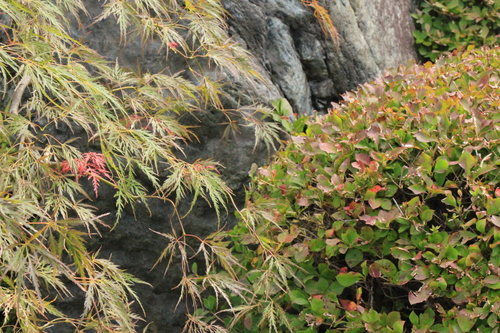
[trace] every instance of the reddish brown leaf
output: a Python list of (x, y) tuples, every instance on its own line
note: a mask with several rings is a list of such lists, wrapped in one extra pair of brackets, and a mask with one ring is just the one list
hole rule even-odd
[(360, 204), (353, 201), (351, 201), (349, 205), (346, 207), (344, 207), (344, 210), (349, 211), (351, 211), (358, 207), (359, 207)]
[(364, 130), (363, 130), (356, 132), (356, 133), (354, 137), (354, 140), (358, 142), (362, 140), (367, 137), (366, 131)]
[(280, 185), (279, 187), (282, 195), (285, 195), (286, 193), (286, 185)]
[(333, 174), (335, 175), (332, 175), (331, 180), (330, 178), (331, 184), (335, 185), (339, 185), (342, 184), (342, 180), (337, 174)]
[(377, 220), (377, 217), (375, 216), (365, 215), (363, 215), (359, 217), (361, 220), (366, 222), (366, 224), (370, 225), (374, 225)]
[(269, 169), (259, 168), (258, 173), (266, 177), (270, 177), (271, 175), (270, 171)]
[(371, 277), (375, 278), (379, 278), (381, 275), (380, 266), (377, 264), (374, 263), (370, 265), (369, 269), (369, 273)]
[(367, 136), (373, 139), (374, 140), (378, 140), (380, 135), (380, 129), (376, 124), (372, 124), (372, 125), (366, 132)]
[(337, 238), (335, 239), (326, 239), (325, 242), (327, 245), (332, 246), (336, 246), (340, 241), (341, 240)]
[(377, 170), (379, 166), (378, 162), (374, 161), (371, 161), (369, 164), (369, 169), (373, 170)]
[(390, 222), (395, 219), (399, 217), (401, 214), (399, 210), (395, 208), (388, 212), (384, 211), (379, 211), (378, 218), (381, 222), (386, 223)]
[(309, 206), (309, 202), (307, 198), (305, 197), (301, 197), (297, 199), (297, 204), (300, 206), (306, 207)]
[(277, 236), (277, 240), (281, 243), (289, 243), (293, 241), (297, 236), (298, 235), (294, 234), (282, 233)]
[(364, 163), (365, 164), (369, 164), (371, 161), (371, 159), (369, 155), (362, 153), (360, 153), (355, 155), (357, 161), (360, 161)]
[(478, 82), (478, 87), (481, 89), (483, 89), (489, 82), (490, 77), (488, 72), (486, 72), (480, 79)]
[(319, 148), (323, 151), (327, 152), (328, 153), (333, 153), (335, 152), (335, 148), (333, 143), (328, 142), (326, 143), (319, 143)]
[(352, 162), (351, 165), (355, 168), (361, 170), (359, 171), (364, 171), (365, 167), (365, 164), (364, 163), (360, 161), (361, 162)]
[(343, 308), (348, 311), (353, 311), (357, 309), (357, 304), (354, 302), (349, 300), (339, 299), (340, 302)]
[(356, 310), (360, 312), (360, 313), (364, 313), (365, 312), (365, 308), (364, 308), (360, 305), (356, 305)]
[(368, 191), (372, 191), (372, 192), (376, 193), (382, 190), (385, 190), (385, 188), (384, 188), (379, 185), (375, 185), (373, 188), (369, 189), (368, 190)]
[(274, 213), (274, 220), (275, 222), (279, 222), (281, 218), (281, 213), (279, 211), (275, 210)]
[(427, 289), (427, 286), (422, 286), (419, 291), (414, 292), (410, 291), (408, 295), (408, 298), (411, 305), (420, 303), (426, 301), (432, 293), (431, 291)]
[(329, 238), (333, 237), (335, 232), (335, 230), (333, 229), (329, 229), (325, 231), (325, 236)]
[(420, 260), (422, 257), (422, 251), (420, 251), (414, 256), (413, 260)]
[(341, 174), (345, 173), (345, 172), (348, 168), (350, 160), (349, 159), (345, 159), (341, 164), (339, 167), (338, 172)]

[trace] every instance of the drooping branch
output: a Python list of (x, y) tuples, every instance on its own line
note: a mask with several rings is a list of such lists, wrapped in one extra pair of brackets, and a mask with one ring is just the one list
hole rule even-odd
[[(17, 85), (14, 91), (13, 96), (9, 110), (9, 113), (18, 115), (19, 111), (19, 108), (21, 101), (23, 95), (28, 85), (31, 83), (32, 79), (29, 74), (25, 73), (24, 75)], [(24, 144), (31, 141), (29, 137), (22, 135), (20, 139), (19, 154), (21, 150), (24, 146)], [(36, 156), (39, 157), (39, 153), (35, 152)]]
[(31, 83), (32, 79), (30, 75), (26, 73), (25, 73), (23, 77), (16, 87), (14, 91), (14, 92), (11, 104), (9, 111), (9, 113), (14, 114), (18, 114), (19, 110), (19, 106), (21, 102), (22, 97), (28, 85)]

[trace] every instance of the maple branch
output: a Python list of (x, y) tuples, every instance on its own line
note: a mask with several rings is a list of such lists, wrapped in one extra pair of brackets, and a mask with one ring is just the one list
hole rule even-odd
[(26, 73), (25, 74), (16, 87), (14, 91), (14, 92), (11, 105), (9, 111), (9, 113), (16, 114), (18, 114), (22, 96), (27, 87), (31, 82), (32, 80), (31, 76)]

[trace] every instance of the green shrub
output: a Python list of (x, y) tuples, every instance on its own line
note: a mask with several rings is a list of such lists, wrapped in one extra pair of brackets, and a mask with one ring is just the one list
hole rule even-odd
[[(327, 115), (299, 121), (287, 147), (279, 152), (270, 165), (259, 169), (248, 192), (247, 205), (239, 212), (240, 221), (234, 229), (226, 233), (227, 242), (221, 245), (230, 248), (232, 265), (219, 273), (233, 279), (240, 285), (224, 294), (219, 291), (204, 299), (204, 308), (197, 313), (212, 320), (211, 312), (223, 318), (225, 312), (233, 312), (231, 318), (226, 320), (231, 332), (431, 332), (497, 332), (500, 312), (500, 89), (500, 49), (471, 49), (454, 57), (441, 59), (434, 65), (403, 67), (346, 95), (341, 105), (335, 105)], [(226, 296), (231, 306), (216, 302), (221, 295)]]
[(419, 53), (425, 57), (433, 61), (441, 54), (454, 50), (462, 46), (474, 45), (478, 46), (485, 45), (492, 46), (499, 43), (500, 31), (500, 2), (496, 0), (427, 0), (421, 2), (419, 11), (413, 15), (416, 20), (417, 28), (413, 33), (418, 47)]

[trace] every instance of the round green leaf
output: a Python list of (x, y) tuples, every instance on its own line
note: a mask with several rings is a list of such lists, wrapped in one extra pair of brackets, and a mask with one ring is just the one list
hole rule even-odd
[(345, 260), (347, 265), (351, 268), (358, 265), (359, 264), (363, 261), (363, 252), (357, 248), (353, 248), (348, 250), (345, 256)]
[(351, 272), (349, 273), (342, 273), (337, 275), (336, 278), (337, 280), (342, 286), (347, 287), (354, 285), (356, 283), (361, 280), (362, 276), (358, 273), (355, 273)]

